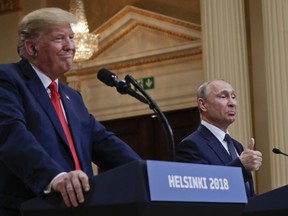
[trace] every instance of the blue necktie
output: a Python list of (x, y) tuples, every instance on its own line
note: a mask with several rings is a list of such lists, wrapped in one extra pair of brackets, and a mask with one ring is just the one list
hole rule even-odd
[[(226, 141), (228, 149), (229, 152), (232, 159), (233, 160), (237, 158), (238, 158), (238, 156), (236, 152), (236, 150), (233, 143), (232, 139), (230, 135), (226, 133), (225, 136), (224, 141)], [(248, 197), (249, 197), (251, 193), (250, 190), (250, 186), (248, 181), (244, 183), (245, 185), (246, 192)]]
[(233, 160), (237, 158), (238, 158), (238, 156), (235, 149), (232, 139), (229, 134), (226, 133), (224, 140), (225, 142), (226, 140), (227, 144), (228, 150), (232, 159)]

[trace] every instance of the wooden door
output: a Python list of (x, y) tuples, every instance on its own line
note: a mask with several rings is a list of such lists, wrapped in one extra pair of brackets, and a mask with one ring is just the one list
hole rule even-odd
[[(145, 160), (171, 160), (170, 155), (168, 151), (168, 146), (166, 137), (165, 132), (162, 125), (157, 118), (153, 115), (147, 115), (143, 116), (139, 116), (128, 118), (114, 120), (108, 121), (103, 121), (102, 124), (105, 125), (108, 130), (112, 131), (119, 137), (126, 142)], [(181, 140), (188, 135), (194, 131), (198, 127), (200, 120), (198, 108), (191, 108), (189, 109), (173, 111), (164, 113), (170, 125), (173, 132), (174, 140), (175, 148)]]

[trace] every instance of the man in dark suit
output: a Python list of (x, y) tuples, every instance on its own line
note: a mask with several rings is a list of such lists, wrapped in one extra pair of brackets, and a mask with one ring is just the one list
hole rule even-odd
[[(180, 162), (186, 162), (206, 164), (232, 166), (241, 167), (243, 174), (247, 195), (248, 198), (255, 195), (251, 171), (255, 171), (258, 170), (262, 162), (262, 153), (254, 150), (254, 141), (253, 137), (245, 150), (237, 140), (231, 138), (228, 132), (228, 127), (235, 121), (237, 105), (236, 94), (232, 86), (227, 82), (223, 80), (213, 80), (213, 81), (202, 84), (197, 91), (197, 101), (201, 119), (201, 123), (197, 130), (182, 140), (176, 149), (176, 160)], [(224, 137), (230, 137), (230, 141)]]
[[(88, 178), (93, 176), (91, 161), (104, 169), (108, 169), (140, 159), (139, 155), (129, 146), (110, 132), (90, 114), (85, 106), (80, 93), (58, 81), (59, 77), (71, 69), (75, 51), (74, 34), (69, 24), (76, 22), (76, 18), (69, 12), (56, 8), (42, 8), (25, 16), (20, 23), (19, 30), (18, 53), (22, 59), (17, 63), (0, 65), (0, 174), (0, 216), (6, 216), (19, 215), (19, 206), (25, 201), (41, 194), (53, 191), (60, 192), (67, 207), (76, 207), (84, 201), (84, 193), (90, 189)], [(60, 95), (60, 112), (64, 113), (64, 123), (59, 120), (57, 113), (50, 98), (57, 89)], [(65, 124), (72, 137), (68, 138), (63, 129)], [(50, 86), (53, 80), (56, 87), (52, 90)]]

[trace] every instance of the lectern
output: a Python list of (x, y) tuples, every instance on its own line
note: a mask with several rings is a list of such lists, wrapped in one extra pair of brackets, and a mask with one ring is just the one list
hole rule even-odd
[(123, 215), (128, 216), (177, 216), (175, 215), (188, 216), (198, 215), (205, 216), (217, 215), (226, 216), (241, 216), (247, 202), (244, 184), (242, 174), (240, 168), (219, 166), (206, 165), (158, 161), (136, 161), (101, 173), (90, 179), (91, 189), (85, 195), (85, 203), (76, 208), (66, 208), (59, 193), (53, 193), (40, 197), (35, 198), (24, 203), (21, 208), (21, 212), (23, 216), (90, 216), (94, 215), (101, 216)]
[(288, 187), (287, 185), (259, 195), (251, 198), (249, 200), (245, 210), (243, 214), (245, 216), (287, 216), (288, 214)]

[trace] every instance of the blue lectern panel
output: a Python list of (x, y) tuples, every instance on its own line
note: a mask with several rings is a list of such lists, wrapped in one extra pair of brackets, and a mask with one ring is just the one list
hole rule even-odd
[(151, 201), (169, 201), (204, 202), (247, 203), (247, 198), (242, 173), (240, 168), (234, 167), (220, 166), (184, 163), (174, 162), (152, 161), (147, 160), (147, 170)]

